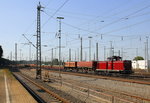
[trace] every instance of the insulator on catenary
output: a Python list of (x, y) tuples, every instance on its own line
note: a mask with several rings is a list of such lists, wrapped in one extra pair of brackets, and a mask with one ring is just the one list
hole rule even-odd
[(103, 39), (103, 35), (101, 33), (101, 39)]
[(123, 35), (121, 38), (122, 42), (123, 40)]

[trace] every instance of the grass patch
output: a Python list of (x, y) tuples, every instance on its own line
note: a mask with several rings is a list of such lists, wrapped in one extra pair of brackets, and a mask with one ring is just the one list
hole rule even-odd
[(0, 70), (0, 75), (4, 74), (3, 73), (3, 70), (1, 68)]

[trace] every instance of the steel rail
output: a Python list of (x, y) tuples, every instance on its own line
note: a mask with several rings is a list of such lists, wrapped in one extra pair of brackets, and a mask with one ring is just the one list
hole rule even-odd
[(18, 75), (20, 75), (28, 81), (32, 83), (33, 84), (46, 92), (55, 98), (63, 102), (64, 103), (71, 103), (69, 101), (61, 97), (57, 94), (56, 94), (48, 89), (43, 87), (43, 86), (40, 85), (31, 80), (25, 76), (20, 74)]
[[(134, 102), (126, 99), (120, 98), (120, 97), (108, 94), (96, 91), (97, 90), (90, 89), (89, 91), (99, 94), (105, 96), (118, 99), (125, 102), (133, 103)], [(83, 89), (83, 91), (88, 89), (84, 87), (81, 87), (81, 83), (80, 86), (76, 86), (74, 85), (75, 88), (77, 88), (82, 91)], [(71, 87), (73, 84), (72, 83), (64, 82), (63, 80), (63, 84), (65, 84)], [(56, 81), (59, 81), (58, 78), (54, 77), (51, 77), (57, 79)], [(87, 86), (85, 84), (82, 85)], [(67, 79), (67, 81), (68, 81), (68, 80)], [(104, 90), (104, 89), (103, 88), (103, 90)], [(105, 88), (105, 90), (106, 90), (106, 89)]]
[[(128, 93), (121, 92), (115, 91), (108, 89), (98, 87), (94, 86), (89, 86), (92, 88), (105, 91), (114, 93), (123, 95), (134, 98), (135, 99), (140, 100), (149, 101), (150, 103), (150, 99), (145, 98), (133, 95), (131, 95)], [(119, 99), (122, 100), (126, 100), (126, 99), (121, 98), (117, 96), (114, 96), (114, 97)], [(110, 94), (100, 93), (101, 94), (108, 96), (112, 96)], [(76, 83), (75, 82), (71, 80), (64, 80), (68, 82), (69, 81), (70, 82), (71, 81), (72, 83)], [(88, 85), (86, 84), (82, 84), (83, 86), (87, 86), (88, 88)], [(51, 77), (57, 79), (59, 78), (53, 77)], [(134, 102), (132, 101), (130, 101), (130, 102)], [(81, 84), (79, 85), (81, 86)], [(128, 101), (130, 100), (128, 100), (126, 101)], [(80, 88), (81, 88), (82, 87), (80, 87)]]
[[(61, 72), (62, 74), (66, 74), (80, 76), (87, 77), (101, 79), (105, 79), (118, 81), (125, 82), (134, 83), (141, 84), (150, 85), (150, 82), (142, 81), (132, 80), (120, 78), (111, 77), (101, 76), (94, 75), (86, 74), (77, 73), (69, 72)], [(50, 70), (51, 72), (55, 72), (58, 73), (58, 71), (54, 71)]]
[[(110, 90), (107, 89), (94, 86), (90, 87), (93, 88), (102, 90), (114, 93), (118, 93), (126, 96), (131, 97), (135, 99), (140, 100), (149, 101), (150, 103), (150, 99), (145, 98), (134, 95), (128, 94), (130, 93), (120, 92), (115, 91), (108, 89)], [(93, 75), (91, 75), (87, 76), (87, 75), (88, 74), (82, 74), (80, 73), (81, 74), (67, 72), (62, 72), (62, 74), (67, 74), (72, 75), (70, 74), (78, 76), (83, 76), (84, 75), (85, 78), (85, 76), (86, 75), (87, 78), (88, 77), (94, 76), (93, 79), (95, 76)], [(59, 73), (56, 71), (44, 70), (50, 72), (54, 72)], [(58, 79), (60, 78), (54, 77), (50, 77), (53, 78)], [(83, 84), (82, 83), (83, 86), (87, 86), (89, 85)], [(70, 81), (71, 80), (64, 80), (66, 81)], [(72, 83), (76, 83), (72, 81), (71, 81)], [(119, 98), (119, 96), (118, 99), (122, 99), (123, 98)], [(104, 79), (107, 77), (103, 77)], [(96, 77), (100, 77), (98, 76), (96, 76)], [(109, 76), (109, 78), (110, 78), (110, 77)], [(80, 86), (81, 86), (81, 85), (80, 85)], [(117, 97), (116, 97), (116, 98), (117, 98)]]
[(38, 103), (47, 103), (40, 97), (28, 86), (20, 79), (14, 74), (13, 73), (14, 76), (25, 88), (35, 99)]

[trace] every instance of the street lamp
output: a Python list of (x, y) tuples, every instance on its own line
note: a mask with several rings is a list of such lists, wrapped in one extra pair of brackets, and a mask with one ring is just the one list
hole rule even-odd
[(58, 20), (59, 18), (59, 32), (58, 36), (59, 40), (59, 77), (61, 77), (60, 71), (61, 61), (61, 20), (65, 18), (63, 17), (57, 17)]

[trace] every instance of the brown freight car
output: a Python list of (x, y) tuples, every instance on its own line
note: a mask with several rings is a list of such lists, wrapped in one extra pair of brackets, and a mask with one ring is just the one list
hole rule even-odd
[(65, 62), (64, 67), (65, 72), (67, 70), (76, 70), (77, 66), (77, 62)]
[(84, 72), (95, 71), (97, 62), (95, 61), (80, 61), (82, 62), (77, 62), (77, 68), (78, 70), (82, 70), (82, 72)]

